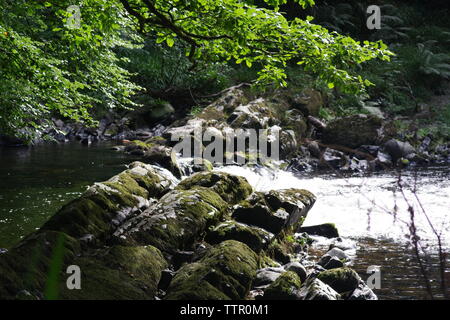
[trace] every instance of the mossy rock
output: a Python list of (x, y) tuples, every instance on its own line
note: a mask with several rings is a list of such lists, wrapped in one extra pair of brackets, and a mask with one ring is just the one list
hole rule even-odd
[(361, 279), (357, 273), (353, 270), (344, 266), (343, 268), (337, 268), (320, 272), (317, 277), (320, 280), (331, 287), (337, 292), (341, 294), (342, 293), (352, 291), (356, 289), (361, 281)]
[(344, 146), (351, 148), (356, 148), (362, 145), (376, 145), (381, 141), (380, 130), (382, 127), (382, 119), (373, 115), (352, 115), (352, 116), (336, 119), (328, 124), (323, 133), (323, 143)]
[(299, 300), (299, 294), (298, 292), (301, 286), (301, 281), (299, 276), (295, 272), (291, 271), (287, 271), (277, 278), (269, 287), (264, 290), (264, 294), (263, 299), (274, 300)]
[(121, 242), (148, 245), (152, 245), (164, 252), (173, 252), (177, 250), (189, 249), (190, 247), (208, 227), (217, 222), (223, 215), (228, 206), (219, 195), (210, 189), (203, 187), (197, 187), (191, 190), (173, 190), (161, 198), (159, 202), (142, 213), (126, 221), (114, 234), (115, 239)]
[(280, 121), (277, 116), (278, 116), (271, 104), (267, 101), (262, 98), (252, 101), (246, 105), (241, 105), (235, 109), (233, 113), (229, 117), (227, 121), (232, 128), (239, 129), (265, 129), (271, 126), (280, 124)]
[(233, 300), (244, 299), (250, 290), (253, 280), (256, 276), (256, 271), (258, 267), (258, 256), (246, 244), (233, 240), (228, 240), (214, 247), (201, 259), (197, 262), (183, 266), (177, 273), (169, 286), (165, 299), (170, 300)]
[(161, 175), (155, 170), (151, 166), (136, 162), (132, 164), (131, 168), (113, 177), (107, 181), (102, 183), (97, 183), (92, 186), (80, 197), (63, 206), (41, 229), (48, 230), (62, 231), (73, 237), (78, 238), (88, 235), (93, 235), (96, 240), (105, 241), (126, 217), (149, 205), (148, 198), (158, 198), (168, 191), (174, 185), (171, 181)]
[(63, 266), (73, 261), (80, 251), (80, 247), (79, 242), (75, 239), (62, 232), (46, 231), (31, 234), (10, 250), (0, 256), (0, 299), (18, 299), (25, 298), (40, 299), (52, 296), (59, 286), (58, 279), (62, 270)]
[(181, 182), (175, 189), (186, 190), (198, 186), (209, 188), (221, 196), (223, 200), (230, 204), (235, 204), (249, 196), (252, 192), (252, 188), (245, 178), (221, 172), (201, 172), (195, 174)]
[(175, 153), (172, 152), (172, 148), (160, 145), (155, 145), (148, 149), (145, 153), (144, 157), (145, 161), (151, 164), (156, 164), (170, 171), (176, 178), (181, 178), (181, 170), (178, 163)]
[(81, 271), (81, 289), (77, 290), (69, 290), (64, 283), (61, 287), (59, 298), (62, 299), (91, 300), (102, 299), (146, 299), (153, 300), (156, 296), (158, 284), (161, 278), (162, 272), (168, 265), (162, 254), (157, 248), (150, 246), (129, 247), (119, 246), (114, 246), (92, 256), (86, 256), (75, 260), (73, 264), (79, 266)]
[(315, 196), (309, 191), (300, 189), (287, 189), (285, 190), (271, 191), (266, 193), (256, 192), (236, 206), (232, 215), (237, 221), (264, 228), (270, 232), (277, 234), (288, 229), (292, 231), (297, 229), (302, 223), (308, 212), (316, 200)]
[(262, 250), (267, 247), (269, 243), (273, 236), (274, 235), (260, 228), (250, 226), (233, 221), (229, 220), (222, 223), (217, 226), (212, 228), (205, 237), (205, 241), (211, 244), (217, 244), (223, 241), (228, 240), (236, 240), (244, 243), (250, 247), (253, 250), (258, 253)]
[(299, 293), (301, 300), (340, 300), (341, 296), (333, 289), (329, 286), (320, 280), (316, 278), (310, 278), (302, 286)]

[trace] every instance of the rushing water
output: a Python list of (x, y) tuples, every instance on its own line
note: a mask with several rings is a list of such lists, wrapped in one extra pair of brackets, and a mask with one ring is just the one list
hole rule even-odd
[[(442, 235), (443, 244), (446, 249), (450, 249), (450, 168), (446, 167), (431, 168), (417, 171), (406, 171), (401, 174), (404, 196), (398, 186), (399, 174), (394, 172), (370, 175), (343, 176), (335, 173), (327, 173), (312, 175), (295, 175), (289, 172), (229, 166), (219, 170), (243, 176), (258, 190), (263, 191), (272, 189), (301, 188), (311, 191), (317, 196), (317, 201), (305, 220), (304, 226), (331, 222), (335, 224), (341, 236), (353, 240), (356, 252), (353, 266), (363, 278), (368, 277), (367, 268), (372, 265), (380, 267), (382, 280), (381, 288), (375, 291), (382, 299), (420, 299), (426, 296), (423, 282), (420, 275), (420, 270), (408, 241), (410, 219), (409, 204), (414, 208), (416, 226), (423, 245), (428, 246), (427, 250), (430, 254), (430, 270), (434, 291), (438, 291), (439, 285), (437, 281), (439, 274), (436, 243), (436, 238), (421, 207), (423, 207), (434, 228)], [(329, 243), (322, 241), (316, 247), (318, 257), (327, 250)]]
[[(309, 213), (304, 225), (311, 225), (329, 222), (335, 223), (342, 237), (349, 239), (357, 249), (353, 267), (365, 278), (368, 265), (381, 266), (382, 288), (374, 291), (382, 298), (393, 299), (424, 298), (424, 290), (417, 264), (405, 236), (408, 232), (407, 224), (410, 218), (405, 201), (396, 187), (398, 176), (394, 173), (377, 174), (368, 176), (363, 175), (339, 176), (331, 173), (296, 175), (289, 172), (231, 166), (215, 169), (246, 177), (257, 191), (290, 188), (304, 188), (316, 194), (317, 202)], [(104, 144), (88, 147), (75, 143), (62, 145), (44, 145), (28, 149), (0, 149), (0, 247), (10, 247), (22, 237), (39, 227), (66, 202), (77, 197), (93, 182), (107, 179), (123, 170), (125, 164), (135, 160), (122, 153), (108, 150), (110, 145)], [(430, 219), (443, 236), (445, 248), (450, 248), (450, 168), (430, 168), (417, 172), (417, 185), (414, 172), (404, 172), (405, 195), (415, 209), (419, 235), (423, 242), (430, 245), (433, 278), (438, 278), (433, 235), (414, 195), (409, 191), (409, 187), (416, 185), (418, 196)], [(324, 253), (329, 243), (321, 240), (312, 252), (318, 256)], [(434, 287), (439, 287), (436, 281)]]
[(0, 248), (7, 248), (13, 245), (23, 236), (33, 231), (40, 226), (64, 204), (80, 195), (91, 184), (96, 181), (103, 181), (124, 170), (125, 164), (134, 160), (123, 153), (109, 150), (110, 144), (103, 144), (87, 146), (75, 142), (66, 144), (46, 144), (28, 148), (0, 148)]

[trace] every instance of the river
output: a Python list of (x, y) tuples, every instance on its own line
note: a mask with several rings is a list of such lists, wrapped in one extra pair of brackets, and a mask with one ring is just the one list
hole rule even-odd
[[(419, 299), (424, 297), (424, 289), (415, 259), (405, 237), (408, 232), (406, 224), (409, 220), (407, 206), (400, 193), (395, 188), (398, 174), (394, 172), (369, 175), (353, 175), (343, 176), (333, 173), (309, 174), (296, 175), (289, 172), (231, 166), (215, 169), (246, 177), (256, 190), (264, 191), (272, 189), (303, 188), (316, 193), (317, 201), (303, 225), (311, 225), (329, 222), (335, 223), (342, 237), (356, 249), (353, 266), (363, 278), (369, 276), (365, 273), (369, 265), (380, 266), (382, 283), (375, 293), (384, 299)], [(76, 142), (62, 145), (47, 144), (29, 148), (0, 149), (0, 248), (9, 248), (23, 236), (33, 231), (41, 225), (64, 204), (80, 195), (93, 182), (105, 180), (125, 169), (125, 164), (136, 159), (122, 153), (109, 150), (111, 144), (104, 143), (87, 147)], [(412, 171), (404, 171), (402, 180), (406, 186), (416, 186), (419, 199), (436, 228), (443, 234), (445, 247), (450, 249), (450, 169), (446, 166), (417, 171), (417, 175)], [(433, 278), (437, 277), (437, 264), (435, 240), (414, 196), (405, 188), (406, 195), (417, 211), (417, 223), (422, 241), (430, 246), (432, 273)], [(328, 246), (327, 240), (319, 239), (311, 251), (318, 256), (324, 252)], [(438, 283), (434, 281), (433, 286), (437, 289)]]

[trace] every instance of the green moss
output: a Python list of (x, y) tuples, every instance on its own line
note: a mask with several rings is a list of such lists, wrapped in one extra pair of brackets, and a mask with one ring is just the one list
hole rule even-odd
[(132, 247), (114, 246), (109, 249), (104, 250), (92, 256), (85, 256), (74, 261), (75, 264), (81, 267), (82, 275), (81, 290), (68, 290), (64, 283), (61, 288), (61, 299), (82, 299), (86, 300), (97, 299), (154, 299), (157, 291), (157, 286), (160, 280), (162, 271), (169, 266), (159, 250), (151, 246), (143, 247)]
[[(198, 186), (191, 190), (173, 190), (160, 199), (157, 205), (153, 206), (150, 211), (131, 219), (124, 224), (123, 228), (116, 236), (120, 238), (124, 237), (129, 241), (141, 244), (150, 244), (165, 252), (172, 252), (178, 249), (189, 248), (209, 226), (215, 223), (222, 217), (228, 206), (218, 194), (207, 188)], [(136, 231), (134, 226), (140, 224)]]
[(227, 221), (211, 229), (204, 240), (212, 244), (216, 244), (226, 240), (236, 240), (244, 243), (256, 252), (259, 252), (268, 246), (270, 240), (273, 235), (264, 230), (260, 228), (248, 226), (232, 221)]
[(222, 197), (222, 199), (231, 204), (237, 203), (250, 195), (252, 191), (252, 187), (248, 183), (245, 178), (219, 172), (200, 172), (182, 181), (177, 187), (177, 189), (184, 190), (190, 189), (196, 186), (200, 186), (208, 188), (214, 191)]
[[(52, 293), (52, 295), (57, 294), (58, 281), (62, 280), (60, 273), (66, 270), (62, 266), (71, 262), (80, 251), (80, 246), (77, 240), (64, 233), (60, 232), (47, 231), (47, 232), (34, 233), (27, 237), (6, 253), (1, 256), (0, 261), (0, 299), (26, 298), (40, 298), (44, 296), (44, 291)], [(18, 293), (25, 290), (29, 292), (31, 296), (18, 296)]]
[(264, 299), (277, 300), (298, 300), (298, 290), (300, 289), (301, 283), (300, 277), (293, 271), (287, 271), (275, 280), (264, 292)]
[(317, 278), (334, 289), (336, 292), (341, 293), (352, 291), (356, 288), (361, 280), (358, 274), (353, 270), (344, 266), (343, 268), (337, 268), (320, 272)]
[(249, 247), (242, 243), (234, 240), (228, 240), (212, 248), (202, 259), (195, 263), (183, 266), (172, 281), (168, 289), (166, 299), (170, 300), (187, 299), (199, 300), (214, 299), (242, 299), (248, 294), (253, 280), (256, 276), (256, 272), (259, 263), (258, 257)]

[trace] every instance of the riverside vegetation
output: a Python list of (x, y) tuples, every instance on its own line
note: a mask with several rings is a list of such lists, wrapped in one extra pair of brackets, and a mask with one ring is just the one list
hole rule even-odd
[[(224, 160), (256, 157), (258, 165), (295, 171), (332, 170), (356, 172), (449, 163), (449, 57), (448, 26), (435, 16), (437, 11), (427, 5), (378, 3), (385, 14), (381, 30), (370, 32), (364, 29), (364, 2), (310, 5), (314, 1), (229, 1), (194, 2), (192, 6), (180, 6), (175, 16), (170, 10), (180, 5), (175, 1), (84, 1), (82, 29), (69, 30), (60, 26), (67, 6), (47, 1), (44, 7), (32, 2), (14, 7), (7, 0), (1, 13), (2, 71), (6, 76), (0, 98), (8, 112), (1, 112), (2, 144), (13, 145), (50, 140), (62, 142), (74, 139), (89, 145), (104, 138), (121, 141), (114, 149), (143, 158), (106, 182), (93, 184), (82, 196), (65, 205), (42, 227), (0, 255), (0, 297), (10, 299), (276, 299), (300, 300), (376, 299), (376, 295), (348, 265), (349, 257), (337, 239), (318, 262), (309, 261), (307, 250), (311, 234), (335, 238), (339, 234), (332, 224), (302, 228), (302, 223), (317, 197), (303, 188), (258, 192), (243, 178), (213, 170), (216, 163), (177, 158), (171, 151), (175, 144), (170, 138), (177, 131), (192, 139), (197, 128), (213, 131), (219, 137), (230, 129), (266, 129), (268, 134), (278, 130), (281, 162), (270, 162), (249, 150), (224, 153)], [(65, 283), (67, 266), (78, 265), (83, 275), (82, 290), (69, 290)], [(26, 14), (34, 18), (31, 28), (27, 28)], [(217, 26), (205, 31), (204, 23)]]

